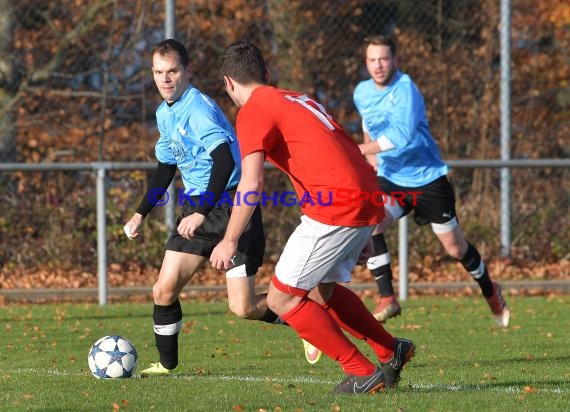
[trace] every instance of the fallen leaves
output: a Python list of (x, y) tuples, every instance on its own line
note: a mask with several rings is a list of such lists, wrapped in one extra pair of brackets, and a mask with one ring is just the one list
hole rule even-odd
[(536, 393), (538, 392), (538, 389), (532, 386), (525, 386), (523, 390), (523, 392), (527, 394)]

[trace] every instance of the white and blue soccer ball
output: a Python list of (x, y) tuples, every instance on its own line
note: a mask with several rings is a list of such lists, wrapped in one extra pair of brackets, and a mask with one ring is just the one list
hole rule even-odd
[(111, 335), (102, 337), (93, 344), (89, 352), (88, 359), (88, 364), (91, 371), (94, 376), (99, 379), (107, 379), (130, 378), (136, 370), (138, 358), (137, 352), (133, 344), (127, 339), (123, 337), (115, 335)]

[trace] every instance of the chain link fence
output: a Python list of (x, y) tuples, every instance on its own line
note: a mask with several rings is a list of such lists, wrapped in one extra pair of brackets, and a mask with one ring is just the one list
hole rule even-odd
[[(176, 36), (190, 47), (196, 85), (219, 100), (229, 112), (234, 112), (224, 94), (222, 82), (217, 73), (217, 55), (232, 41), (247, 38), (261, 46), (268, 58), (275, 85), (303, 90), (320, 98), (350, 132), (359, 133), (359, 122), (352, 103), (352, 90), (366, 75), (362, 62), (361, 42), (368, 33), (391, 34), (398, 40), (402, 69), (411, 74), (425, 94), (435, 135), (446, 156), (487, 158), (497, 156), (500, 45), (499, 40), (499, 0), (365, 1), (359, 0), (301, 1), (277, 0), (255, 1), (176, 1)], [(154, 139), (153, 116), (158, 99), (150, 73), (149, 48), (164, 37), (164, 2), (133, 0), (64, 0), (45, 2), (34, 0), (0, 1), (4, 11), (1, 21), (2, 38), (0, 79), (2, 88), (2, 161), (136, 160), (149, 155), (149, 147), (142, 147), (135, 153), (120, 150), (134, 141), (123, 128), (136, 128), (138, 137)], [(513, 2), (513, 157), (548, 157), (568, 155), (568, 108), (570, 104), (569, 67), (569, 6), (554, 1), (547, 5), (531, 0)]]
[[(360, 121), (351, 100), (357, 82), (366, 78), (361, 43), (366, 34), (392, 34), (398, 42), (401, 68), (415, 79), (425, 97), (432, 130), (445, 159), (500, 157), (500, 47), (499, 40), (500, 0), (367, 1), (363, 0), (176, 0), (176, 37), (189, 47), (194, 74), (193, 83), (218, 101), (232, 120), (237, 112), (226, 95), (217, 70), (217, 56), (231, 42), (245, 38), (259, 45), (267, 57), (274, 85), (301, 90), (320, 99), (356, 139), (360, 140)], [(156, 132), (153, 112), (160, 101), (150, 73), (150, 48), (164, 37), (165, 2), (142, 0), (19, 0), (1, 0), (0, 33), (0, 162), (153, 161)], [(563, 1), (512, 1), (512, 158), (565, 158), (570, 154), (570, 67), (570, 6)], [(560, 259), (568, 255), (568, 223), (560, 223), (556, 216), (568, 215), (570, 189), (567, 169), (513, 171), (515, 246), (527, 259)], [(88, 198), (94, 189), (80, 175), (2, 174), (2, 197), (17, 206), (0, 220), (3, 241), (0, 263), (5, 264), (15, 258), (8, 250), (19, 244), (14, 228), (33, 220), (33, 213), (22, 219), (20, 201), (28, 207), (54, 207), (40, 199), (28, 200), (35, 192), (51, 192), (75, 204), (69, 197)], [(460, 216), (490, 256), (497, 248), (495, 228), (499, 225), (498, 203), (499, 175), (494, 169), (451, 172), (458, 194)], [(121, 205), (115, 216), (119, 228), (144, 191), (145, 172), (118, 172), (109, 176), (109, 189), (115, 191), (110, 201)], [(418, 241), (415, 253), (427, 255), (432, 249)], [(274, 222), (295, 218), (279, 213)], [(549, 234), (537, 239), (536, 230)]]

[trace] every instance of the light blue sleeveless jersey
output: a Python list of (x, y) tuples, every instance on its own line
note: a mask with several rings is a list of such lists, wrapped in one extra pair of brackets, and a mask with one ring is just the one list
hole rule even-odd
[(213, 100), (190, 85), (181, 97), (170, 107), (164, 100), (156, 110), (157, 125), (160, 135), (155, 147), (155, 153), (159, 162), (170, 164), (176, 164), (181, 174), (186, 194), (195, 195), (205, 192), (210, 178), (213, 161), (210, 155), (212, 151), (222, 143), (228, 143), (236, 165), (229, 180), (226, 190), (237, 186), (241, 173), (241, 159), (239, 149), (234, 130), (222, 111)]
[(407, 74), (397, 71), (391, 84), (384, 90), (379, 90), (372, 79), (360, 82), (355, 89), (353, 97), (357, 109), (363, 120), (363, 127), (374, 141), (384, 135), (396, 148), (378, 153), (378, 169), (377, 174), (400, 186), (417, 187), (425, 185), (448, 173), (448, 167), (442, 160), (437, 146), (431, 134), (427, 120), (423, 96)]

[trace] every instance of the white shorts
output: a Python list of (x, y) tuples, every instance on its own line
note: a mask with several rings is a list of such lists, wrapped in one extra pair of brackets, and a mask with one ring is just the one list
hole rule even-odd
[(301, 222), (289, 238), (275, 269), (275, 275), (280, 282), (286, 285), (309, 291), (320, 283), (341, 282), (349, 282), (355, 265), (360, 253), (363, 249), (371, 235), (374, 226), (352, 227), (327, 225), (316, 221), (306, 216), (301, 216)]

